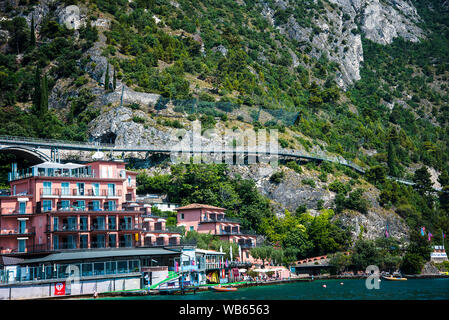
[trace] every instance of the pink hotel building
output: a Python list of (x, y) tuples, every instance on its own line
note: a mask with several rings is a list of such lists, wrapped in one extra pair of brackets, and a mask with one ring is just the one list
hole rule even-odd
[(97, 161), (85, 164), (65, 164), (45, 162), (18, 172), (14, 163), (8, 178), (10, 182), (10, 195), (0, 197), (0, 254), (21, 253), (32, 253), (68, 249), (109, 248), (178, 244), (180, 236), (179, 232), (166, 230), (165, 219), (151, 215), (151, 208), (136, 202), (136, 172), (126, 170), (124, 162), (108, 161)]
[[(226, 218), (225, 208), (218, 207), (202, 204), (193, 203), (186, 206), (176, 208), (177, 212), (177, 225), (185, 227), (186, 231), (196, 231), (200, 233), (208, 233), (219, 236), (221, 240), (226, 240), (236, 243), (241, 247), (242, 253), (242, 261), (253, 261), (253, 259), (249, 253), (249, 249), (256, 246), (256, 236), (255, 232), (241, 230), (239, 220), (234, 218)], [(238, 257), (238, 251), (232, 254)]]

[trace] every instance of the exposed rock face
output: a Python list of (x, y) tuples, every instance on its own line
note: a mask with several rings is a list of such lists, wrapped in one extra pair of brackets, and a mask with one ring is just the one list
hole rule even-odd
[(380, 44), (389, 44), (397, 37), (401, 37), (406, 40), (416, 42), (424, 36), (424, 32), (416, 25), (420, 20), (415, 7), (406, 0), (329, 0), (332, 4), (336, 4), (340, 9), (334, 9), (329, 6), (325, 6), (325, 13), (312, 18), (313, 24), (319, 28), (314, 30), (310, 27), (304, 27), (291, 15), (286, 23), (278, 25), (274, 17), (275, 10), (284, 10), (295, 3), (284, 0), (275, 0), (271, 8), (266, 3), (262, 4), (261, 14), (274, 26), (290, 38), (305, 44), (311, 44), (312, 50), (309, 54), (318, 59), (324, 52), (330, 60), (338, 63), (340, 69), (337, 73), (337, 83), (342, 89), (360, 79), (360, 66), (363, 61), (363, 49), (358, 24), (366, 38)]
[(440, 273), (437, 267), (431, 262), (426, 262), (426, 263), (423, 267), (421, 274), (426, 275), (436, 275), (440, 274)]
[[(324, 201), (324, 207), (330, 207), (335, 196), (333, 193), (325, 189), (323, 185), (317, 178), (317, 174), (310, 172), (306, 172), (299, 174), (292, 170), (284, 167), (274, 169), (268, 164), (255, 164), (246, 166), (234, 166), (230, 167), (232, 174), (240, 174), (242, 178), (254, 180), (261, 193), (273, 201), (275, 212), (279, 215), (283, 215), (286, 209), (293, 213), (301, 205), (306, 205), (308, 209), (316, 210), (320, 199)], [(270, 177), (278, 170), (283, 170), (285, 176), (279, 184), (270, 182)], [(315, 189), (301, 181), (305, 179), (311, 179), (315, 180), (317, 186)]]
[[(170, 141), (172, 135), (168, 132), (156, 129), (153, 125), (157, 124), (151, 118), (147, 118), (144, 112), (138, 110), (134, 111), (128, 108), (122, 107), (117, 107), (103, 113), (89, 124), (89, 133), (93, 140), (108, 143), (114, 143), (117, 145), (146, 145), (157, 144), (162, 145), (166, 144), (170, 145), (176, 141)], [(143, 124), (134, 122), (132, 118), (136, 116), (147, 120), (148, 125), (144, 126)]]
[[(328, 190), (324, 187), (329, 183), (322, 183), (317, 177), (319, 173), (312, 171), (305, 171), (301, 175), (290, 169), (284, 167), (275, 169), (265, 164), (256, 164), (248, 166), (230, 166), (231, 176), (238, 174), (247, 179), (251, 179), (255, 181), (258, 189), (262, 194), (272, 200), (272, 207), (278, 216), (282, 216), (286, 209), (293, 213), (301, 205), (305, 205), (311, 214), (316, 215), (320, 213), (317, 209), (318, 201), (322, 200), (324, 208), (334, 208), (335, 193)], [(374, 239), (385, 235), (385, 231), (388, 224), (388, 231), (391, 237), (408, 239), (408, 229), (404, 221), (395, 213), (391, 210), (387, 210), (381, 207), (377, 200), (379, 191), (373, 187), (365, 187), (364, 197), (369, 201), (370, 207), (367, 214), (347, 210), (340, 214), (336, 215), (334, 219), (341, 219), (345, 225), (353, 227), (353, 238), (357, 239), (363, 230), (362, 238), (369, 239)], [(280, 183), (276, 184), (269, 181), (272, 174), (279, 170), (283, 170), (285, 175)], [(303, 179), (313, 179), (316, 184), (315, 189), (303, 183)]]

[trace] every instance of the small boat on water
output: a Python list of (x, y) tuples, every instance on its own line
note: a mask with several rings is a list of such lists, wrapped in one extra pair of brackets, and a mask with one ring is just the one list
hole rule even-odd
[(398, 273), (394, 273), (393, 275), (386, 275), (382, 276), (383, 279), (391, 281), (405, 281), (408, 279), (404, 277), (402, 277), (402, 275)]
[(209, 288), (212, 290), (218, 292), (226, 292), (237, 291), (237, 288), (235, 287), (223, 287), (219, 285), (220, 286), (214, 286)]

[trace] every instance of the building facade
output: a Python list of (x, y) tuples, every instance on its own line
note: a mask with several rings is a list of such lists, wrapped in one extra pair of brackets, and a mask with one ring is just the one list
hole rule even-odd
[(66, 164), (47, 162), (19, 171), (12, 164), (12, 170), (9, 174), (10, 188), (10, 195), (0, 196), (0, 250), (1, 254), (42, 252), (55, 250), (74, 249), (115, 248), (173, 244), (179, 241), (180, 233), (168, 232), (165, 227), (165, 219), (151, 216), (151, 207), (136, 201), (136, 172), (126, 170), (124, 162), (102, 160), (84, 164)]
[[(192, 204), (177, 208), (177, 225), (185, 227), (186, 231), (196, 231), (200, 233), (208, 233), (219, 236), (221, 240), (233, 242), (239, 245), (242, 251), (242, 261), (253, 261), (248, 250), (256, 246), (256, 232), (241, 230), (239, 219), (226, 217), (225, 208), (216, 207), (202, 204)], [(238, 252), (234, 254), (238, 256)]]

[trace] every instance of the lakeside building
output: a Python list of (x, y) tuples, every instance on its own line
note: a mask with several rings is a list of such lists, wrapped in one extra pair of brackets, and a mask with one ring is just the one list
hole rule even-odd
[(433, 253), (432, 251), (430, 255), (431, 257), (431, 261), (438, 263), (441, 263), (445, 261), (448, 261), (448, 259), (447, 255), (445, 251), (445, 247), (443, 246), (433, 246)]
[(180, 204), (168, 202), (167, 200), (167, 196), (166, 195), (154, 194), (146, 194), (148, 195), (143, 195), (137, 196), (137, 201), (142, 202), (146, 204), (150, 204), (153, 207), (155, 207), (162, 211), (165, 211), (176, 212), (176, 208), (178, 208)]
[(108, 248), (121, 248), (146, 246), (177, 245), (181, 236), (176, 228), (172, 229), (166, 227), (164, 218), (152, 216), (150, 206), (136, 201), (136, 172), (126, 170), (123, 161), (105, 161), (101, 160), (83, 164), (45, 162), (20, 171), (12, 163), (12, 171), (8, 175), (10, 186), (10, 194), (0, 196), (0, 254), (40, 254), (57, 250)]
[[(13, 163), (8, 177), (11, 189), (0, 194), (0, 299), (17, 299), (60, 295), (59, 288), (64, 288), (64, 294), (76, 295), (120, 290), (143, 289), (174, 279), (179, 279), (199, 285), (209, 282), (224, 283), (232, 279), (238, 267), (252, 265), (236, 261), (225, 263), (223, 253), (210, 250), (201, 250), (181, 240), (181, 226), (166, 227), (166, 218), (152, 215), (151, 205), (136, 197), (136, 172), (126, 170), (124, 162), (99, 160), (83, 164), (45, 162), (19, 171)], [(255, 236), (250, 236), (249, 243), (237, 224), (232, 223), (233, 230), (222, 224), (221, 239), (238, 242), (245, 248), (255, 245)], [(78, 277), (80, 287), (69, 286), (74, 277)], [(210, 223), (204, 220), (203, 225)], [(230, 219), (219, 220), (225, 222)]]
[[(177, 214), (177, 225), (185, 227), (186, 231), (196, 231), (200, 233), (208, 233), (219, 236), (221, 240), (233, 242), (240, 246), (242, 253), (241, 261), (246, 261), (253, 262), (254, 260), (249, 253), (250, 249), (256, 246), (256, 232), (241, 230), (239, 219), (226, 217), (225, 208), (222, 208), (208, 205), (195, 203), (176, 208)], [(238, 251), (234, 255), (238, 256)]]

